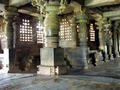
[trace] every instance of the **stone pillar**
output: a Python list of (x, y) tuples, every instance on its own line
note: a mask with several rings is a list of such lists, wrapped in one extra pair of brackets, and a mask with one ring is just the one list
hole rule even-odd
[(117, 47), (118, 51), (117, 49), (118, 53), (118, 58), (120, 56), (119, 51), (120, 51), (119, 44), (119, 29), (118, 27), (117, 34)]
[[(48, 6), (48, 13), (47, 13), (45, 18), (44, 25), (45, 39), (45, 47), (53, 48), (57, 48), (58, 46), (58, 40), (59, 26), (59, 19), (57, 14), (58, 12), (58, 8), (59, 7), (55, 6), (54, 7)], [(59, 3), (55, 2), (56, 3), (50, 2), (48, 3), (53, 4), (58, 4), (59, 6)], [(55, 8), (57, 9), (54, 9)]]
[(104, 25), (105, 39), (105, 44), (107, 48), (106, 52), (105, 50), (106, 55), (108, 58), (106, 59), (112, 60), (113, 59), (112, 50), (112, 33), (110, 27), (111, 29), (111, 22), (106, 19), (104, 23), (106, 23)]
[[(119, 32), (118, 32), (118, 42), (119, 42), (119, 55), (120, 55), (120, 30), (119, 30)], [(120, 29), (120, 28), (119, 28)]]
[(106, 56), (105, 47), (105, 37), (104, 30), (99, 30), (99, 50), (101, 51), (103, 59), (103, 61), (106, 61), (106, 57), (108, 56)]
[(107, 52), (105, 51), (107, 51), (105, 43), (105, 35), (104, 28), (105, 30), (104, 26), (106, 21), (105, 17), (104, 19), (100, 14), (96, 19), (97, 23), (96, 23), (98, 27), (97, 28), (99, 31), (99, 48), (100, 54), (99, 52), (100, 56), (103, 55), (101, 56), (103, 57), (100, 57), (100, 61), (103, 60), (101, 61), (106, 61), (107, 57)]
[(116, 21), (115, 26), (113, 32), (113, 45), (114, 57), (115, 58), (119, 56), (118, 50), (117, 37), (117, 31), (118, 27), (117, 29), (118, 23)]
[(60, 48), (58, 48), (58, 41), (59, 25), (59, 20), (58, 15), (59, 7), (60, 5), (58, 1), (49, 1), (48, 5), (46, 7), (46, 12), (47, 12), (44, 23), (44, 27), (45, 43), (44, 48), (41, 48), (40, 51), (41, 60), (41, 64), (42, 65), (38, 66), (38, 70), (39, 69), (37, 73), (40, 74), (45, 75), (49, 75), (64, 74), (67, 72), (66, 63), (64, 61), (64, 49)]
[[(18, 20), (17, 22), (17, 17), (16, 17), (12, 23), (13, 29), (13, 48), (16, 48), (17, 40), (17, 31), (19, 24)], [(17, 16), (17, 12), (16, 15)]]
[(80, 55), (80, 59), (83, 63), (82, 66), (85, 70), (86, 69), (88, 68), (88, 64), (87, 61), (88, 63), (87, 59), (88, 61), (87, 55), (88, 57), (88, 52), (87, 39), (88, 41), (87, 32), (87, 25), (86, 27), (88, 17), (85, 15), (80, 15), (76, 18), (78, 19), (79, 26), (80, 24), (78, 39), (79, 37), (79, 40), (80, 44), (79, 42), (80, 49), (80, 53), (79, 51)]
[(7, 38), (7, 44), (6, 48), (10, 49), (9, 50), (9, 58), (10, 64), (12, 62), (14, 58), (14, 54), (13, 47), (14, 39), (13, 41), (14, 35), (13, 24), (14, 18), (17, 14), (16, 11), (17, 13), (17, 9), (12, 7), (6, 7), (6, 9), (4, 13), (5, 27), (5, 31)]
[(112, 43), (113, 45), (112, 38), (112, 32), (109, 30), (111, 29), (109, 29), (106, 34), (106, 41), (108, 52), (108, 59), (111, 60), (113, 59), (112, 48)]

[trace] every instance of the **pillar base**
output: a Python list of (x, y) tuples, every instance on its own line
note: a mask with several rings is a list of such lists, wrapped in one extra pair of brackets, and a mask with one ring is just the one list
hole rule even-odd
[(67, 72), (67, 67), (65, 66), (55, 66), (57, 67), (53, 66), (45, 66), (39, 65), (38, 68), (37, 74), (44, 75), (60, 75), (68, 73)]
[(58, 75), (67, 73), (67, 66), (65, 61), (64, 60), (64, 49), (62, 48), (41, 48), (40, 51), (41, 61), (41, 65), (38, 66), (38, 70), (37, 74), (46, 75)]

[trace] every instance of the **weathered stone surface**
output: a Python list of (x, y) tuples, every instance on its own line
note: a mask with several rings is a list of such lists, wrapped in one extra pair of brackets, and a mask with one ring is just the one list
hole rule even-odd
[(65, 74), (67, 72), (67, 68), (66, 64), (64, 60), (64, 49), (60, 48), (42, 48), (40, 49), (41, 55), (40, 54), (41, 58), (41, 64), (42, 65), (38, 66), (38, 70), (37, 74), (46, 75), (54, 75)]
[(85, 5), (91, 7), (106, 6), (104, 5), (106, 5), (119, 4), (120, 2), (120, 0), (85, 0)]
[(0, 90), (72, 90), (70, 89), (75, 90), (120, 90), (120, 65), (120, 61), (114, 61), (114, 62), (103, 65), (93, 69), (81, 73), (81, 72), (82, 71), (78, 70), (79, 73), (76, 73), (76, 70), (73, 74), (72, 76), (70, 72), (70, 75), (60, 76), (37, 76), (34, 74), (1, 74), (0, 77)]
[(53, 66), (43, 66), (41, 65), (37, 68), (40, 70), (36, 73), (42, 75), (60, 75), (68, 73), (67, 72), (67, 67), (65, 66), (55, 66), (57, 67)]
[(64, 49), (60, 48), (41, 48), (40, 50), (41, 56), (40, 54), (41, 58), (41, 65), (52, 66), (65, 65), (64, 58)]
[[(85, 61), (89, 60), (84, 56), (87, 54), (84, 54), (83, 49), (83, 48), (79, 47), (77, 48), (72, 48), (74, 49), (67, 48), (69, 49), (66, 48), (64, 52), (65, 56), (67, 56), (67, 60), (68, 59), (70, 63), (73, 67), (74, 68), (82, 69), (86, 67), (86, 63), (88, 63)], [(87, 52), (87, 49), (88, 48), (84, 48), (84, 51), (86, 49)]]
[(75, 48), (76, 46), (76, 41), (71, 40), (67, 41), (68, 40), (62, 41), (63, 40), (59, 41), (59, 46), (65, 48)]
[(120, 10), (115, 10), (113, 11), (104, 12), (103, 14), (103, 17), (113, 17), (120, 16)]

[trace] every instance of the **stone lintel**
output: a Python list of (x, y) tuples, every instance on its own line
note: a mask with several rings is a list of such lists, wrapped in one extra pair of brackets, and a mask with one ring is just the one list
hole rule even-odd
[(119, 4), (120, 2), (120, 0), (85, 0), (85, 6), (92, 7), (104, 6), (108, 5)]
[(120, 16), (120, 10), (114, 10), (116, 11), (111, 11), (105, 12), (103, 13), (103, 17), (116, 17)]
[(109, 19), (112, 21), (120, 20), (120, 16), (116, 17), (113, 17)]

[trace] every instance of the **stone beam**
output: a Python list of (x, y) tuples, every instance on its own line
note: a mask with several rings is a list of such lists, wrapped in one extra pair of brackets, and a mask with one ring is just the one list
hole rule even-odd
[(120, 16), (120, 10), (115, 10), (117, 11), (111, 11), (105, 12), (103, 13), (103, 17), (115, 17)]
[(40, 14), (38, 13), (33, 12), (26, 10), (22, 9), (18, 9), (18, 12), (21, 13), (30, 15), (36, 17), (40, 16)]
[(31, 0), (10, 0), (9, 3), (10, 6), (18, 7), (22, 6), (31, 2)]
[(120, 2), (120, 0), (85, 0), (85, 6), (91, 7), (95, 7), (108, 5), (119, 4)]
[(120, 20), (120, 16), (118, 17), (114, 17), (110, 18), (111, 21), (115, 21)]
[(29, 7), (25, 7), (18, 9), (18, 12), (21, 13), (26, 14), (37, 17), (40, 16), (39, 11), (38, 13), (37, 8), (30, 6)]

